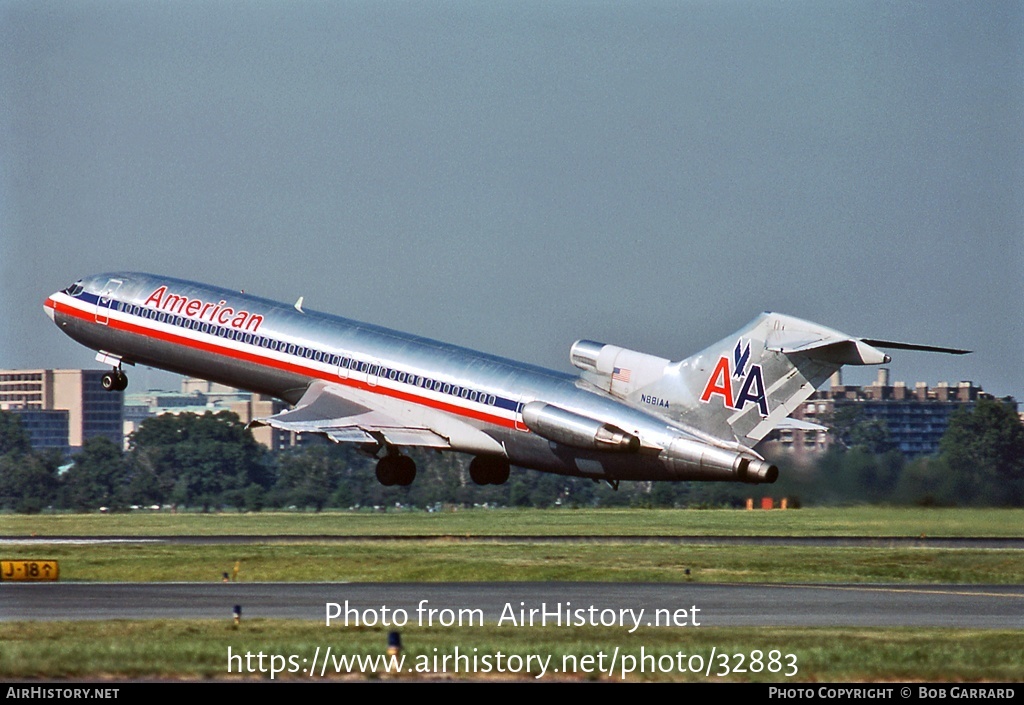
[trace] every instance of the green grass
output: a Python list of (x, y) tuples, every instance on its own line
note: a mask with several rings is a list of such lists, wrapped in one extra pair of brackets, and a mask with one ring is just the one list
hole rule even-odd
[[(948, 549), (917, 547), (720, 546), (696, 543), (569, 542), (561, 543), (462, 540), (466, 537), (523, 536), (928, 536), (1020, 537), (1024, 531), (1024, 510), (891, 509), (857, 506), (849, 509), (776, 511), (696, 510), (480, 510), (437, 513), (403, 512), (258, 513), (248, 514), (0, 515), (0, 537), (79, 535), (121, 536), (266, 534), (291, 536), (414, 537), (399, 541), (294, 542), (194, 545), (135, 542), (121, 544), (7, 543), (0, 548), (0, 558), (59, 559), (62, 581), (216, 581), (239, 561), (241, 581), (547, 581), (1018, 584), (1024, 582), (1024, 564), (1019, 550)], [(404, 630), (403, 639), (411, 665), (435, 655), (453, 655), (456, 644), (463, 653), (552, 656), (553, 664), (576, 657), (577, 669), (544, 678), (593, 681), (622, 680), (621, 666), (614, 676), (585, 670), (578, 659), (620, 649), (620, 656), (652, 655), (665, 663), (679, 653), (716, 658), (710, 676), (681, 672), (629, 674), (625, 680), (831, 682), (886, 681), (1021, 681), (1022, 630), (759, 628), (642, 629), (631, 635), (603, 628), (504, 628), (486, 627)], [(384, 652), (384, 629), (331, 627), (293, 620), (244, 620), (237, 630), (229, 621), (147, 620), (98, 622), (5, 622), (0, 648), (0, 679), (268, 679), (269, 673), (228, 673), (227, 649), (311, 658), (318, 646), (349, 654), (375, 655)], [(795, 655), (798, 674), (735, 672), (719, 677), (725, 663), (736, 665), (740, 655), (774, 650)], [(422, 677), (469, 680), (517, 677), (492, 673), (396, 674), (370, 668), (330, 676), (347, 680), (407, 680)], [(309, 678), (293, 672), (280, 678)]]
[(439, 512), (213, 513), (178, 513), (0, 515), (0, 536), (73, 536), (242, 535), (404, 537), (403, 541), (267, 543), (247, 545), (84, 544), (27, 545), (14, 543), (0, 548), (0, 558), (52, 558), (60, 561), (63, 581), (214, 581), (241, 560), (240, 579), (248, 581), (553, 581), (837, 582), (1024, 583), (1024, 565), (1019, 551), (933, 548), (883, 547), (714, 546), (691, 543), (517, 543), (462, 541), (463, 537), (530, 536), (872, 536), (876, 537), (1019, 536), (1024, 532), (1024, 510), (889, 509), (872, 506), (844, 509), (807, 509), (783, 511), (705, 510), (479, 510)]
[[(851, 682), (858, 681), (1020, 681), (1020, 653), (1024, 652), (1024, 634), (1019, 630), (728, 628), (642, 629), (633, 635), (609, 637), (605, 628), (516, 628), (478, 627), (459, 631), (448, 629), (409, 629), (402, 632), (407, 668), (434, 665), (434, 656), (456, 653), (484, 655), (552, 656), (550, 663), (561, 670), (564, 655), (575, 657), (575, 670), (544, 675), (544, 680), (657, 681)], [(235, 661), (232, 675), (228, 673), (228, 646), (233, 654), (264, 653), (265, 671), (269, 671), (270, 655), (296, 656), (299, 669), (303, 657), (310, 663), (318, 646), (338, 654), (379, 655), (386, 649), (385, 629), (341, 629), (304, 621), (244, 620), (237, 630), (229, 620), (8, 623), (0, 647), (0, 677), (11, 679), (53, 678), (140, 679), (152, 678), (269, 680), (269, 673), (236, 673), (244, 661)], [(451, 658), (447, 673), (390, 673), (382, 668), (329, 673), (329, 678), (367, 680), (405, 680), (427, 676), (458, 680), (513, 678), (533, 680), (540, 670), (515, 674), (486, 673), (480, 660), (476, 671), (455, 674)], [(761, 651), (764, 665), (773, 649), (785, 655), (774, 667), (780, 672), (726, 672), (726, 665), (749, 667), (752, 652)], [(583, 656), (604, 654), (604, 664), (610, 664), (614, 648), (619, 647), (618, 667), (612, 675), (582, 668)], [(684, 666), (694, 654), (708, 661), (714, 648), (711, 675), (679, 672), (677, 654), (684, 653)], [(638, 673), (642, 647), (650, 665), (673, 666), (670, 673)], [(634, 657), (636, 671), (623, 673), (623, 656)], [(275, 679), (311, 679), (307, 674), (282, 672)]]
[(0, 559), (58, 559), (62, 581), (113, 582), (216, 581), (240, 563), (238, 579), (244, 582), (298, 581), (401, 582), (550, 581), (654, 582), (885, 583), (945, 583), (1016, 584), (1024, 582), (1024, 563), (1020, 550), (845, 547), (779, 547), (604, 543), (481, 543), (433, 539), (393, 543), (366, 542), (229, 545), (173, 545), (149, 543), (84, 545), (8, 546), (0, 548)]
[(1024, 537), (1024, 509), (889, 508), (861, 507), (804, 509), (781, 511), (633, 509), (565, 509), (549, 510), (513, 509), (441, 511), (437, 513), (397, 511), (270, 512), (250, 513), (136, 512), (121, 514), (52, 514), (30, 515), (0, 514), (0, 537), (74, 535), (141, 536), (172, 535), (246, 535), (451, 536), (551, 535), (558, 536), (711, 536), (777, 536)]

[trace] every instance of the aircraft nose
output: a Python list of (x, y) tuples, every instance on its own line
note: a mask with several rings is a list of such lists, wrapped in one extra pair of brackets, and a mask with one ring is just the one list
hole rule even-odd
[(54, 298), (55, 294), (51, 294), (44, 302), (44, 310), (53, 322), (55, 315), (55, 300)]

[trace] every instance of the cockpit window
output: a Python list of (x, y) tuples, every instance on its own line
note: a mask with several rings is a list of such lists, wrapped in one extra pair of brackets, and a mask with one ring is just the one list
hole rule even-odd
[(84, 288), (81, 283), (81, 280), (79, 280), (62, 291), (65, 293), (73, 297), (77, 297), (83, 292)]

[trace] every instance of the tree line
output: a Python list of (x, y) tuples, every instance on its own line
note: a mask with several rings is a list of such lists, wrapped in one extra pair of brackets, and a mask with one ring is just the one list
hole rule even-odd
[(618, 491), (590, 480), (515, 469), (505, 485), (478, 486), (469, 478), (468, 456), (424, 450), (411, 451), (419, 469), (415, 483), (407, 487), (379, 485), (374, 475), (374, 459), (349, 446), (316, 441), (273, 454), (260, 445), (233, 412), (167, 415), (146, 419), (130, 438), (127, 452), (105, 438), (90, 439), (70, 463), (57, 452), (34, 451), (16, 413), (0, 412), (0, 508), (29, 514), (48, 508), (91, 511), (104, 507), (112, 511), (151, 506), (244, 511), (284, 508), (306, 509), (388, 507), (431, 509), (450, 504), (519, 507), (705, 507), (742, 506), (748, 497), (788, 497), (791, 504), (822, 505), (861, 503), (950, 506), (1024, 506), (1024, 427), (1011, 407), (999, 401), (984, 399), (953, 414), (937, 455), (907, 460), (893, 445), (883, 424), (854, 417), (835, 419), (836, 443), (810, 465), (796, 466), (779, 457), (780, 479), (776, 484), (755, 486), (726, 483), (623, 482)]

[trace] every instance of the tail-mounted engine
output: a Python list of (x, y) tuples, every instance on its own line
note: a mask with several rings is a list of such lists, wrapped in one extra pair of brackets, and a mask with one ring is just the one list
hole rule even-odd
[(675, 438), (660, 455), (662, 462), (678, 480), (727, 481), (753, 483), (774, 483), (778, 476), (778, 467), (762, 459), (699, 441), (683, 438)]
[(620, 347), (587, 340), (579, 340), (572, 345), (570, 352), (570, 359), (573, 365), (583, 371), (582, 377), (599, 388), (614, 395), (622, 398), (659, 380), (663, 377), (670, 360)]

